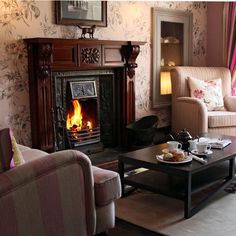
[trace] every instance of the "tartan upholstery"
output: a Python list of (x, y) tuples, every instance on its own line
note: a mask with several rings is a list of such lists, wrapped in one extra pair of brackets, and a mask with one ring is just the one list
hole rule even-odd
[(117, 199), (121, 195), (121, 191), (117, 191), (117, 185), (119, 185), (120, 178), (117, 178), (117, 173), (112, 171), (102, 169), (95, 166), (91, 168), (93, 169), (95, 186), (95, 193), (96, 205), (99, 206), (103, 206), (108, 204)]
[[(77, 235), (83, 236), (92, 235), (99, 233), (96, 228), (96, 205), (94, 193), (94, 175), (89, 158), (84, 154), (78, 151), (70, 150), (66, 150), (42, 156), (35, 160), (30, 161), (22, 165), (4, 172), (0, 176), (0, 235), (9, 236), (42, 236), (46, 235), (55, 236), (66, 235), (70, 236)], [(99, 229), (103, 231), (110, 227), (114, 227), (114, 203), (112, 198), (109, 204), (104, 206), (103, 214), (100, 214)], [(120, 184), (118, 179), (116, 197), (120, 197)], [(27, 151), (34, 153), (33, 148)], [(105, 219), (108, 215), (112, 219)], [(105, 213), (104, 221), (102, 218)]]

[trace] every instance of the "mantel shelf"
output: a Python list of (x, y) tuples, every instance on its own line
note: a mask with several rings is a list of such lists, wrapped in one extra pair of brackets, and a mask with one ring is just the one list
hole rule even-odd
[(28, 39), (23, 39), (28, 43), (39, 43), (58, 42), (66, 42), (82, 44), (87, 44), (94, 45), (98, 44), (103, 45), (143, 45), (147, 43), (143, 41), (135, 41), (109, 40), (90, 39), (73, 39), (55, 38), (26, 38)]

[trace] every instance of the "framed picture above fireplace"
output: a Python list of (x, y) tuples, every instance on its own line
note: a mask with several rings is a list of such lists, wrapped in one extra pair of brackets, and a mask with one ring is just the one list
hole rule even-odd
[(55, 1), (55, 5), (56, 21), (57, 24), (69, 25), (86, 26), (93, 26), (93, 25), (101, 27), (106, 27), (107, 25), (107, 2), (105, 1), (90, 1), (86, 0), (82, 1), (75, 0), (69, 1), (71, 0), (57, 0), (59, 1)]

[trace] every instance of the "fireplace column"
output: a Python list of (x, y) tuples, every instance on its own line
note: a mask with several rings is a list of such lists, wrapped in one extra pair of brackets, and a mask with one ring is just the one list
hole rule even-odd
[(132, 45), (130, 42), (128, 45), (124, 45), (122, 48), (122, 53), (124, 56), (126, 62), (125, 65), (125, 77), (126, 77), (122, 88), (126, 88), (121, 92), (123, 92), (122, 96), (124, 99), (124, 105), (125, 109), (123, 109), (123, 127), (122, 132), (123, 130), (123, 135), (126, 139), (123, 139), (123, 143), (124, 147), (127, 143), (127, 139), (126, 141), (127, 136), (126, 125), (135, 121), (135, 69), (137, 66), (136, 59), (140, 51), (140, 46), (138, 45)]
[[(52, 43), (41, 43), (35, 47), (29, 46), (28, 51), (31, 55), (28, 62), (29, 77), (31, 78), (31, 75), (34, 74), (34, 79), (29, 79), (30, 99), (31, 123), (31, 131), (32, 141), (33, 147), (43, 150), (47, 151), (52, 150), (54, 137), (53, 136), (53, 126), (52, 122), (53, 118), (52, 106), (52, 102), (51, 69)], [(32, 57), (37, 57), (37, 59), (32, 59)]]
[(126, 117), (126, 122), (127, 124), (133, 122), (135, 119), (135, 109), (132, 108), (135, 107), (135, 86), (134, 82), (135, 78), (135, 68), (137, 67), (136, 60), (137, 57), (140, 51), (140, 47), (137, 45), (132, 45), (131, 44), (123, 46), (122, 51), (126, 60), (125, 69), (126, 67), (126, 90), (124, 94), (127, 98), (125, 99), (128, 101), (126, 109), (127, 114)]

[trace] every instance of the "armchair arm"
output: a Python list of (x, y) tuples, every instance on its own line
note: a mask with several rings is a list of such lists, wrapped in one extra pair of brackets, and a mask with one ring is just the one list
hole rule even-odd
[(176, 132), (184, 128), (186, 128), (193, 136), (198, 135), (198, 134), (203, 132), (207, 132), (208, 126), (208, 122), (207, 109), (204, 103), (200, 100), (195, 98), (189, 97), (180, 97), (176, 99), (175, 103), (171, 104), (173, 105), (172, 109), (173, 113), (173, 119), (172, 123)]
[[(89, 157), (78, 151), (68, 150), (50, 154), (0, 174), (0, 230), (2, 235), (17, 235), (16, 231), (21, 235), (93, 235), (95, 231), (95, 213), (93, 183), (93, 179)], [(11, 226), (7, 227), (10, 219)]]
[(229, 111), (236, 112), (236, 96), (225, 96), (224, 98), (224, 102), (225, 108)]
[(95, 199), (96, 205), (103, 206), (108, 204), (113, 201), (117, 199), (121, 196), (121, 186), (119, 174), (116, 172), (103, 169), (94, 166), (92, 167), (94, 179), (95, 195)]

